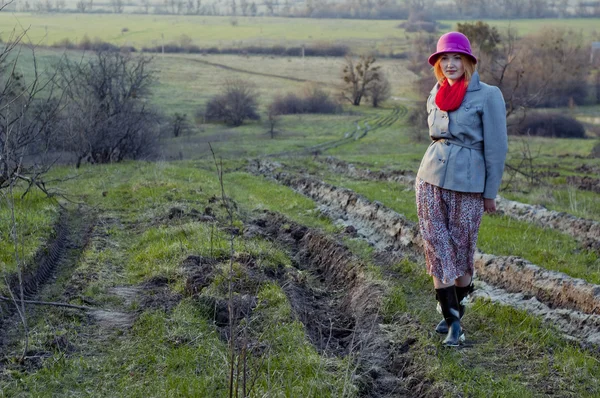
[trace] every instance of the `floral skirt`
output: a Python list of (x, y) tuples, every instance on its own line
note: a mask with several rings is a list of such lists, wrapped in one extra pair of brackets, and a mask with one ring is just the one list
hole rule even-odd
[(445, 283), (451, 283), (457, 278), (467, 274), (474, 275), (474, 256), (479, 228), (484, 209), (483, 204), (483, 198), (481, 193), (466, 193), (447, 190), (427, 183), (417, 177), (415, 189), (420, 232), (424, 242), (427, 272)]

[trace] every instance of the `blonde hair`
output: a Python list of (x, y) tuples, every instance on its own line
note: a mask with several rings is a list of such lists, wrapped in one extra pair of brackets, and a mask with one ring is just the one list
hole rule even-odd
[[(471, 78), (474, 73), (476, 69), (476, 65), (471, 58), (463, 54), (459, 54), (464, 68), (464, 79), (466, 87), (470, 82)], [(441, 56), (439, 56), (436, 61), (433, 68), (434, 74), (440, 86), (446, 79), (441, 67)]]

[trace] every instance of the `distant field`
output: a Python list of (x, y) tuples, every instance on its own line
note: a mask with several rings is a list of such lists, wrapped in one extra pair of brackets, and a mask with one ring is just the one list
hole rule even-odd
[[(303, 60), (297, 57), (240, 56), (234, 55), (211, 55), (205, 56), (188, 54), (184, 55), (168, 54), (164, 56), (154, 55), (153, 65), (156, 70), (157, 83), (153, 88), (152, 102), (168, 114), (178, 112), (193, 115), (211, 97), (221, 91), (224, 83), (229, 79), (244, 79), (254, 83), (260, 95), (259, 102), (263, 111), (276, 95), (283, 95), (290, 92), (299, 94), (311, 86), (317, 86), (337, 96), (339, 92), (340, 75), (344, 59), (328, 57), (308, 57)], [(377, 64), (381, 65), (392, 85), (393, 102), (405, 104), (419, 99), (412, 92), (412, 84), (417, 77), (407, 69), (408, 60), (378, 59)], [(36, 56), (39, 64), (42, 68), (49, 67), (65, 55), (74, 60), (79, 60), (83, 53), (79, 51), (64, 51), (56, 49), (37, 49)], [(21, 55), (20, 69), (27, 76), (32, 72), (27, 68), (33, 64), (29, 61), (31, 53), (25, 50)]]
[[(85, 35), (120, 45), (129, 45), (139, 48), (146, 46), (154, 46), (179, 40), (183, 34), (189, 36), (194, 44), (204, 47), (214, 46), (223, 48), (257, 45), (269, 46), (273, 45), (294, 46), (324, 42), (343, 42), (358, 48), (372, 48), (376, 46), (381, 51), (398, 50), (405, 35), (404, 31), (395, 27), (399, 21), (335, 20), (274, 18), (259, 17), (251, 18), (239, 17), (237, 26), (231, 26), (231, 17), (144, 15), (120, 15), (102, 14), (98, 15), (74, 14), (43, 14), (15, 13), (17, 14), (0, 14), (0, 30), (4, 40), (15, 26), (30, 27), (29, 37), (32, 42), (48, 46), (66, 39), (76, 42), (80, 41)], [(125, 27), (129, 31), (121, 33)]]
[[(376, 49), (382, 53), (399, 52), (407, 50), (409, 34), (402, 29), (396, 28), (400, 21), (329, 19), (278, 18), (272, 17), (237, 17), (237, 26), (232, 26), (231, 17), (121, 14), (60, 14), (0, 13), (0, 37), (6, 41), (12, 28), (29, 28), (28, 38), (34, 43), (42, 45), (51, 45), (67, 39), (77, 44), (85, 35), (119, 45), (127, 45), (139, 48), (146, 46), (157, 46), (163, 43), (178, 42), (183, 35), (188, 36), (194, 44), (203, 47), (235, 48), (251, 45), (265, 46), (280, 45), (284, 46), (315, 45), (322, 43), (346, 44), (356, 51)], [(487, 20), (502, 30), (509, 26), (514, 28), (521, 34), (531, 33), (547, 26), (558, 26), (583, 32), (587, 38), (597, 37), (596, 29), (600, 26), (600, 19), (542, 19), (536, 20)], [(440, 21), (450, 30), (456, 26), (456, 21)]]

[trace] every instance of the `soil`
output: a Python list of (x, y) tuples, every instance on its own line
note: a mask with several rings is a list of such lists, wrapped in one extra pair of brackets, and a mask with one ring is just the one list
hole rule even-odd
[(600, 193), (600, 179), (592, 177), (586, 176), (580, 177), (582, 176), (567, 176), (567, 183), (576, 187), (577, 189), (589, 191), (597, 193)]

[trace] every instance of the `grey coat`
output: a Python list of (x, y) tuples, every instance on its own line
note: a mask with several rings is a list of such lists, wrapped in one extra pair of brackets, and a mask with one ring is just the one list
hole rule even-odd
[(438, 84), (433, 88), (427, 101), (429, 133), (433, 141), (427, 150), (422, 160), (417, 176), (427, 182), (445, 189), (463, 192), (483, 193), (484, 198), (495, 198), (500, 186), (508, 147), (505, 104), (501, 91), (496, 87), (479, 82), (479, 74), (474, 72), (461, 105), (457, 110), (449, 112), (441, 111), (435, 103), (435, 97), (439, 88)]

